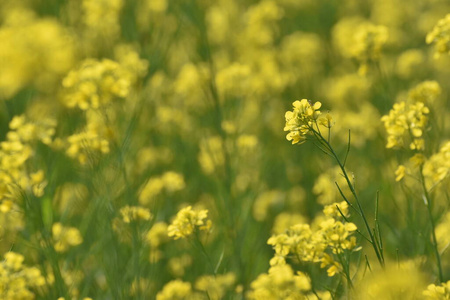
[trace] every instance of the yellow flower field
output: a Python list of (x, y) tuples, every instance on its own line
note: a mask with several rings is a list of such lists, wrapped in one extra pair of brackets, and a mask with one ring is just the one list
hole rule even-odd
[(14, 0), (0, 3), (0, 300), (99, 300), (103, 299), (210, 300), (228, 299), (283, 300), (328, 300), (335, 299), (376, 300), (450, 300), (450, 2), (446, 0), (260, 0)]

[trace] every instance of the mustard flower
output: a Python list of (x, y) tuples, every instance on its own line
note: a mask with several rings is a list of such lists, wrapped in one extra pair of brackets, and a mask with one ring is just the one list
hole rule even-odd
[(289, 254), (293, 254), (295, 258), (299, 259), (302, 261), (318, 262), (326, 247), (326, 246), (322, 241), (320, 236), (313, 232), (308, 224), (297, 224), (290, 227), (288, 231), (285, 233), (274, 235), (270, 238), (267, 243), (272, 246), (275, 251), (275, 257), (269, 262), (272, 266), (280, 264), (285, 264), (285, 259)]
[(411, 299), (423, 299), (419, 297), (425, 286), (424, 276), (416, 266), (415, 262), (411, 261), (401, 262), (402, 261), (388, 264), (386, 268), (382, 270), (374, 270), (370, 273), (366, 273), (366, 275), (355, 288), (355, 295), (354, 299), (375, 300), (381, 299), (386, 300)]
[(82, 243), (83, 239), (78, 229), (74, 227), (67, 227), (58, 222), (53, 224), (52, 229), (52, 235), (54, 242), (54, 247), (57, 252), (65, 252), (71, 247), (76, 246)]
[(149, 179), (147, 183), (143, 185), (142, 189), (139, 195), (139, 203), (142, 205), (147, 205), (153, 201), (158, 195), (165, 191), (170, 194), (184, 189), (186, 186), (183, 175), (172, 171), (168, 171), (160, 176), (156, 176)]
[(225, 273), (227, 274), (212, 276), (202, 276), (197, 279), (195, 283), (195, 288), (200, 291), (207, 293), (209, 299), (213, 300), (217, 300), (224, 299), (226, 292), (230, 290), (236, 282), (236, 278), (235, 274), (231, 273)]
[(357, 229), (356, 225), (352, 223), (343, 223), (332, 218), (320, 223), (320, 233), (325, 244), (330, 247), (333, 253), (336, 254), (344, 252), (344, 250), (352, 250), (356, 248), (356, 237), (350, 237)]
[(364, 75), (367, 71), (369, 62), (378, 61), (380, 57), (381, 53), (383, 47), (387, 41), (388, 37), (388, 29), (384, 26), (377, 25), (366, 23), (359, 26), (356, 30), (354, 34), (354, 43), (351, 47), (353, 56), (360, 62), (360, 66), (359, 73)]
[(23, 264), (24, 256), (14, 252), (7, 252), (4, 256), (4, 260), (0, 262), (0, 299), (11, 300), (21, 299), (28, 300), (35, 299), (34, 289), (41, 287), (45, 285), (45, 279), (38, 268), (34, 267), (27, 267)]
[(324, 207), (323, 212), (325, 216), (333, 218), (338, 218), (336, 219), (342, 218), (342, 214), (345, 218), (349, 216), (348, 207), (349, 209), (348, 203), (345, 201), (341, 201), (343, 202), (335, 203), (331, 204)]
[(246, 297), (249, 299), (265, 299), (269, 300), (284, 299), (308, 299), (307, 296), (311, 288), (310, 279), (303, 273), (299, 272), (295, 273), (289, 265), (278, 265), (270, 268), (268, 272), (260, 275), (251, 283), (251, 289)]
[(82, 0), (83, 18), (83, 22), (86, 27), (86, 31), (87, 35), (93, 38), (96, 37), (101, 37), (109, 39), (116, 37), (120, 31), (120, 13), (124, 4), (124, 0), (113, 0), (109, 1), (101, 0)]
[(147, 221), (151, 219), (152, 215), (149, 210), (143, 207), (137, 206), (125, 206), (120, 209), (120, 213), (122, 217), (123, 222), (127, 223), (131, 223), (133, 221), (138, 221), (142, 220)]
[(163, 288), (156, 296), (156, 300), (181, 300), (186, 299), (190, 296), (192, 295), (193, 291), (190, 283), (181, 281), (182, 280), (173, 280), (166, 284)]
[(185, 238), (191, 235), (196, 230), (204, 230), (206, 231), (210, 229), (212, 224), (210, 220), (204, 220), (207, 218), (208, 210), (193, 210), (191, 206), (182, 209), (178, 212), (176, 217), (172, 223), (168, 227), (168, 236), (175, 238), (173, 239)]
[[(38, 18), (34, 12), (24, 8), (29, 5), (18, 5), (14, 4), (8, 9), (2, 6), (2, 25), (0, 29), (0, 62), (0, 96), (2, 100), (10, 98), (22, 89), (30, 85), (41, 91), (53, 93), (56, 89), (61, 76), (65, 74), (72, 66), (75, 61), (75, 39), (71, 32), (54, 18)], [(2, 4), (8, 3), (2, 0)], [(15, 1), (8, 4), (18, 3)]]
[(428, 115), (430, 111), (423, 102), (407, 103), (403, 101), (402, 102), (394, 104), (393, 108), (388, 115), (384, 115), (381, 119), (388, 134), (388, 140), (386, 148), (394, 148), (403, 146), (406, 140), (410, 140), (409, 148), (413, 150), (423, 150), (425, 146), (422, 136), (428, 121)]
[(425, 105), (429, 105), (433, 104), (436, 100), (442, 93), (442, 89), (437, 81), (423, 81), (417, 85), (408, 92), (408, 98), (413, 102), (421, 102), (425, 104)]
[(332, 277), (343, 270), (343, 269), (342, 265), (338, 262), (335, 261), (332, 256), (326, 253), (325, 252), (321, 259), (321, 263), (320, 267), (323, 268), (327, 267), (327, 275), (330, 277)]
[(440, 19), (431, 32), (428, 33), (426, 37), (426, 44), (430, 44), (434, 43), (436, 52), (434, 57), (438, 57), (442, 54), (446, 54), (450, 53), (450, 14), (447, 14), (444, 18)]
[(428, 159), (423, 163), (423, 173), (427, 187), (431, 188), (437, 185), (450, 177), (450, 141), (446, 141), (440, 148), (438, 152), (434, 154)]
[(448, 282), (445, 282), (440, 285), (430, 284), (427, 288), (423, 293), (424, 297), (425, 295), (425, 300), (449, 300), (450, 298), (450, 281), (446, 281)]
[(62, 84), (65, 89), (65, 95), (63, 99), (64, 102), (69, 108), (78, 107), (83, 110), (96, 109), (103, 107), (109, 104), (116, 98), (126, 98), (129, 94), (132, 81), (131, 74), (128, 70), (118, 63), (108, 59), (104, 59), (100, 61), (88, 59), (83, 62), (79, 68), (71, 71), (64, 79)]
[(311, 134), (311, 130), (315, 121), (316, 121), (321, 113), (319, 110), (321, 106), (321, 102), (316, 102), (313, 104), (306, 99), (296, 100), (293, 104), (293, 111), (288, 111), (285, 115), (286, 123), (283, 131), (289, 131), (286, 137), (288, 141), (292, 141), (292, 144), (301, 144), (306, 141), (306, 135)]

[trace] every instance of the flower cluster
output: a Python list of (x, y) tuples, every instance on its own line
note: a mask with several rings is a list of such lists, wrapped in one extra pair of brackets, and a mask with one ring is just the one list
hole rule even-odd
[(448, 282), (445, 282), (440, 285), (430, 284), (427, 288), (423, 293), (424, 297), (425, 295), (425, 300), (445, 300), (450, 299), (450, 281), (446, 281)]
[(388, 115), (383, 116), (381, 120), (384, 124), (386, 130), (388, 134), (388, 141), (386, 147), (389, 148), (400, 147), (404, 146), (406, 140), (410, 140), (409, 148), (413, 150), (423, 150), (425, 146), (424, 138), (422, 137), (428, 121), (429, 110), (423, 102), (409, 103), (402, 101), (402, 102), (394, 104), (393, 108)]
[(184, 282), (180, 280), (175, 280), (168, 282), (163, 288), (156, 296), (156, 300), (175, 300), (190, 299), (193, 293), (191, 284), (187, 282)]
[(186, 185), (184, 179), (183, 175), (179, 173), (171, 171), (167, 171), (160, 176), (151, 177), (143, 187), (139, 195), (139, 203), (142, 205), (147, 205), (154, 201), (156, 196), (157, 196), (164, 191), (170, 194), (184, 189)]
[(182, 209), (178, 212), (176, 217), (168, 228), (168, 236), (175, 238), (173, 239), (185, 238), (193, 234), (195, 230), (204, 230), (206, 231), (210, 229), (212, 224), (210, 220), (206, 220), (208, 212), (208, 210), (193, 210), (191, 206), (189, 206)]
[(82, 0), (83, 18), (83, 22), (86, 27), (86, 33), (88, 37), (95, 38), (99, 37), (107, 40), (116, 37), (120, 31), (120, 13), (123, 6), (124, 5), (123, 0), (114, 0), (110, 1), (100, 0)]
[(431, 32), (428, 33), (426, 37), (426, 44), (430, 44), (434, 43), (436, 51), (435, 56), (438, 57), (442, 54), (446, 54), (450, 53), (450, 14), (447, 14), (444, 18), (440, 19)]
[(156, 222), (152, 227), (147, 233), (145, 237), (145, 241), (150, 247), (149, 262), (156, 262), (160, 260), (163, 256), (163, 251), (160, 250), (161, 245), (168, 242), (169, 238), (167, 234), (167, 230), (168, 226), (165, 222)]
[(38, 18), (35, 13), (21, 6), (2, 11), (2, 25), (0, 28), (0, 39), (2, 42), (0, 46), (0, 61), (2, 62), (0, 66), (0, 98), (8, 98), (13, 96), (18, 92), (29, 85), (31, 85), (41, 91), (49, 93), (54, 91), (59, 84), (60, 77), (64, 75), (73, 65), (75, 61), (75, 51), (74, 38), (68, 29), (63, 27), (60, 23), (52, 18)]
[(369, 62), (378, 61), (381, 55), (381, 51), (383, 47), (387, 41), (388, 37), (388, 32), (385, 26), (376, 25), (368, 23), (362, 25), (357, 28), (354, 34), (354, 43), (352, 47), (352, 52), (353, 56), (359, 61), (360, 65), (359, 73), (364, 74), (367, 72)]
[(438, 82), (429, 80), (430, 81), (425, 81), (420, 83), (408, 92), (408, 97), (411, 102), (421, 102), (427, 105), (432, 105), (441, 94), (442, 90)]
[(38, 268), (34, 267), (27, 267), (23, 264), (24, 256), (13, 252), (7, 252), (4, 256), (4, 260), (0, 262), (0, 298), (7, 300), (17, 300), (15, 299), (31, 300), (35, 299), (35, 294), (34, 289), (41, 287), (45, 285), (45, 279)]
[(313, 104), (305, 98), (301, 100), (296, 100), (293, 104), (293, 111), (288, 111), (285, 115), (286, 123), (283, 131), (289, 131), (286, 137), (288, 141), (292, 141), (292, 144), (301, 144), (306, 141), (307, 134), (312, 134), (313, 128), (318, 118), (322, 114), (319, 110), (321, 106), (321, 102), (316, 102)]
[(450, 141), (446, 141), (440, 148), (438, 152), (434, 154), (428, 159), (424, 162), (423, 167), (423, 174), (425, 178), (425, 182), (427, 187), (432, 188), (450, 177)]
[(129, 94), (131, 82), (129, 76), (128, 71), (122, 67), (119, 63), (108, 59), (104, 59), (100, 61), (91, 59), (86, 59), (77, 70), (73, 70), (64, 78), (63, 83), (66, 94), (63, 100), (68, 107), (78, 107), (83, 110), (96, 109), (110, 104), (113, 99), (118, 98), (126, 98)]
[(54, 243), (54, 247), (57, 252), (65, 252), (71, 247), (80, 245), (83, 241), (83, 239), (80, 232), (77, 228), (73, 227), (67, 227), (58, 222), (53, 224), (52, 229), (52, 235)]
[(425, 287), (424, 280), (424, 276), (417, 266), (417, 263), (413, 261), (398, 261), (394, 264), (390, 264), (383, 270), (378, 269), (371, 273), (366, 275), (363, 280), (359, 282), (358, 286), (355, 290), (355, 299), (376, 300), (381, 299), (386, 300), (409, 299), (422, 299), (421, 296), (422, 292)]
[(285, 265), (287, 257), (307, 262), (321, 262), (321, 267), (328, 267), (327, 272), (329, 276), (333, 276), (343, 268), (333, 257), (333, 255), (339, 255), (347, 251), (357, 251), (356, 238), (352, 236), (357, 229), (355, 224), (348, 222), (342, 222), (337, 219), (342, 218), (339, 211), (340, 210), (344, 216), (348, 213), (348, 203), (342, 202), (330, 205), (324, 208), (324, 213), (327, 217), (322, 221), (319, 222), (317, 229), (313, 229), (307, 224), (299, 224), (292, 226), (284, 233), (272, 236), (268, 241), (268, 244), (272, 245), (275, 251), (275, 255), (270, 262), (273, 265)]
[(76, 107), (85, 112), (86, 124), (79, 132), (74, 133), (61, 142), (62, 147), (66, 147), (66, 153), (69, 157), (77, 159), (81, 164), (85, 164), (89, 161), (94, 161), (95, 155), (110, 153), (110, 140), (115, 137), (115, 128), (111, 128), (117, 116), (112, 108), (117, 103), (116, 99), (124, 99), (128, 97), (133, 84), (141, 77), (145, 75), (148, 65), (147, 61), (139, 58), (138, 54), (130, 45), (120, 45), (115, 48), (117, 62), (109, 59), (98, 60), (88, 59), (84, 60), (78, 68), (69, 72), (62, 82), (63, 88), (62, 100), (65, 106), (72, 108)]
[(32, 174), (28, 172), (27, 163), (34, 155), (33, 148), (37, 142), (49, 145), (55, 132), (56, 121), (52, 120), (48, 120), (40, 122), (29, 121), (24, 115), (13, 117), (10, 123), (10, 130), (6, 136), (6, 140), (0, 143), (0, 189), (4, 192), (1, 198), (6, 199), (14, 199), (17, 195), (15, 194), (18, 189), (29, 190), (37, 197), (42, 197), (46, 183), (42, 169)]
[(149, 210), (146, 208), (138, 206), (130, 206), (121, 207), (120, 212), (123, 222), (128, 223), (130, 223), (134, 221), (142, 221), (140, 220), (146, 221), (150, 220), (152, 216)]
[(236, 281), (236, 276), (232, 273), (225, 273), (227, 274), (212, 276), (202, 276), (197, 279), (195, 285), (196, 290), (200, 291), (204, 293), (208, 296), (208, 299), (215, 300), (225, 299), (226, 292), (230, 290), (234, 285)]
[(267, 274), (260, 274), (251, 284), (251, 290), (247, 293), (247, 298), (256, 300), (259, 299), (302, 299), (309, 299), (308, 294), (310, 293), (311, 287), (310, 279), (303, 273), (299, 272), (295, 273), (289, 265), (278, 265), (270, 268)]

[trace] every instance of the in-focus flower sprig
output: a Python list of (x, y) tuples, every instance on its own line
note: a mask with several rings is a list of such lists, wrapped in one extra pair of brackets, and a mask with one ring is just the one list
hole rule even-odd
[[(369, 237), (362, 235), (372, 246), (381, 266), (384, 266), (384, 258), (381, 237), (378, 230), (373, 231), (368, 222), (353, 184), (350, 179), (345, 168), (346, 162), (350, 147), (350, 133), (349, 136), (349, 141), (345, 158), (341, 160), (332, 146), (330, 141), (332, 122), (332, 116), (328, 113), (326, 117), (318, 118), (321, 114), (320, 109), (322, 105), (318, 102), (313, 103), (308, 100), (304, 99), (300, 101), (298, 100), (293, 103), (294, 110), (285, 113), (286, 123), (283, 131), (290, 131), (286, 137), (293, 144), (300, 143), (304, 143), (308, 135), (314, 137), (314, 141), (318, 142), (317, 146), (325, 153), (331, 157), (337, 162), (355, 201), (356, 205), (352, 204), (343, 193), (339, 185), (336, 184), (339, 191), (345, 202), (362, 217)], [(328, 130), (328, 136), (326, 137), (322, 134), (319, 125), (326, 127)], [(374, 228), (379, 228), (378, 223)]]
[(289, 111), (285, 113), (286, 124), (283, 131), (289, 131), (286, 138), (294, 144), (301, 144), (305, 142), (308, 135), (312, 135), (317, 132), (320, 132), (318, 125), (319, 124), (327, 128), (331, 128), (331, 117), (328, 113), (326, 117), (318, 118), (323, 113), (319, 110), (322, 106), (321, 102), (317, 102), (313, 103), (305, 98), (301, 100), (296, 100), (293, 104), (293, 111)]

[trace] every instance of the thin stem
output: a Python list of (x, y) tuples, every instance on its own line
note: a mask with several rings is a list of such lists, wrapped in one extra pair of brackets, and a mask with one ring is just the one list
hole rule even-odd
[(372, 272), (372, 271), (369, 260), (368, 259), (367, 255), (365, 255), (366, 266), (367, 266), (370, 272)]
[(347, 183), (348, 187), (349, 187), (357, 205), (361, 216), (364, 222), (367, 231), (372, 242), (372, 245), (379, 262), (382, 267), (384, 267), (384, 261), (383, 256), (381, 253), (381, 249), (379, 249), (378, 244), (373, 234), (363, 210), (353, 184), (352, 184), (343, 164), (342, 163), (334, 150), (331, 145), (322, 135), (311, 127), (310, 128), (314, 134), (325, 144), (339, 166)]
[(345, 167), (349, 152), (350, 152), (351, 135), (351, 131), (349, 130), (348, 140), (347, 149), (343, 163), (344, 168)]
[[(344, 215), (338, 206), (337, 204), (336, 207), (339, 212), (343, 218), (347, 223), (351, 223), (350, 222), (346, 216)], [(366, 240), (370, 243), (373, 243), (364, 235), (363, 235), (359, 229), (356, 229), (356, 232), (359, 234)]]
[(347, 281), (347, 298), (350, 299), (350, 292), (352, 288), (353, 290), (353, 286), (350, 274), (349, 267), (349, 261), (344, 259), (343, 259), (342, 255), (338, 255), (338, 258), (343, 268), (343, 272)]
[[(379, 203), (379, 191), (377, 191), (376, 196), (376, 200), (375, 217), (375, 226), (376, 232), (378, 236), (378, 239), (380, 243), (380, 248), (382, 256), (383, 254), (383, 243), (381, 235), (381, 232), (378, 219)], [(383, 258), (384, 260), (384, 257)]]
[(202, 253), (206, 258), (213, 274), (215, 277), (216, 273), (216, 269), (214, 267), (211, 259), (203, 245), (198, 234), (198, 232), (195, 232), (195, 238), (192, 240), (194, 240), (196, 245), (200, 250)]
[(431, 198), (426, 187), (425, 183), (425, 179), (423, 173), (423, 166), (421, 166), (420, 169), (420, 174), (421, 178), (422, 186), (424, 193), (423, 195), (425, 204), (426, 205), (431, 227), (432, 242), (436, 258), (438, 268), (439, 276), (439, 281), (443, 283), (443, 273), (441, 264), (440, 253), (439, 255), (437, 240), (435, 232), (435, 226), (432, 213), (431, 200)]

